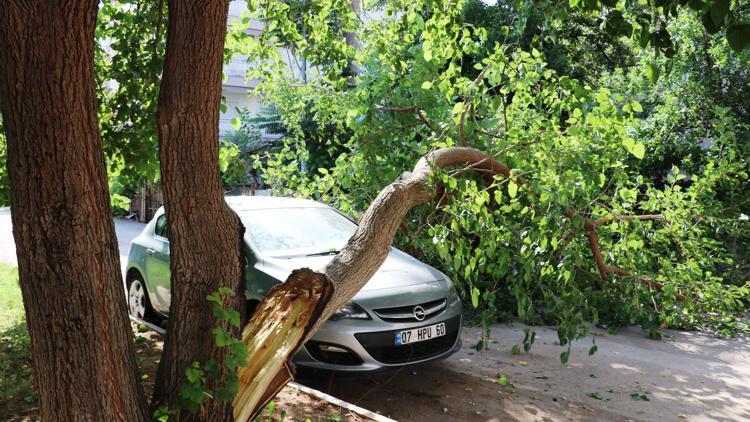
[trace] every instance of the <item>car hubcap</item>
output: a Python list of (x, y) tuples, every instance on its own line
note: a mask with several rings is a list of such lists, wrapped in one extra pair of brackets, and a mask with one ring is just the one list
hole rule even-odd
[(129, 308), (131, 315), (132, 315), (138, 318), (143, 318), (145, 314), (145, 293), (142, 285), (140, 280), (134, 280), (131, 284), (129, 291)]

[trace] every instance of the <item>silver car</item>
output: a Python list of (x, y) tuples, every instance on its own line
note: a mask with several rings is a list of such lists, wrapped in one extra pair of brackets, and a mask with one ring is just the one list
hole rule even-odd
[[(462, 323), (461, 304), (450, 279), (442, 273), (392, 246), (388, 257), (375, 275), (352, 300), (340, 308), (304, 346), (293, 359), (296, 364), (306, 368), (341, 371), (373, 371), (444, 358), (458, 350), (461, 345), (460, 335)], [(272, 286), (285, 280), (292, 270), (304, 267), (321, 270), (335, 253), (343, 247), (356, 229), (356, 223), (329, 206), (309, 200), (267, 197), (227, 197), (226, 201), (237, 213), (246, 227), (245, 242), (249, 259), (246, 271), (248, 308), (252, 310)], [(169, 238), (164, 211), (160, 209), (138, 237), (133, 240), (129, 254), (126, 277), (129, 309), (134, 316), (148, 320), (168, 317), (170, 302)]]

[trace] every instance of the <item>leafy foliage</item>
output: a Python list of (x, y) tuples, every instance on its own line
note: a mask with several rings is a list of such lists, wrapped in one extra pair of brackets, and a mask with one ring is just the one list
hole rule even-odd
[(236, 310), (223, 307), (226, 297), (233, 294), (232, 289), (223, 287), (208, 296), (207, 300), (214, 303), (213, 308), (214, 315), (219, 324), (212, 330), (216, 346), (220, 348), (227, 348), (227, 354), (222, 367), (216, 360), (212, 359), (202, 365), (198, 362), (193, 362), (192, 366), (185, 371), (187, 382), (180, 387), (180, 399), (176, 409), (170, 409), (164, 406), (155, 411), (154, 416), (156, 420), (168, 421), (171, 415), (178, 415), (183, 409), (193, 414), (197, 414), (201, 407), (204, 400), (214, 397), (224, 401), (229, 401), (233, 399), (238, 387), (237, 368), (244, 366), (247, 361), (247, 350), (243, 342), (239, 339), (232, 337), (228, 330), (229, 326), (240, 328), (240, 314)]
[(0, 361), (0, 418), (9, 420), (22, 416), (25, 405), (34, 404), (37, 400), (32, 381), (31, 352), (31, 347), (25, 319), (21, 293), (18, 281), (18, 269), (0, 262), (0, 353), (3, 357)]
[(149, 1), (126, 1), (104, 1), (99, 12), (96, 30), (96, 48), (95, 59), (100, 129), (111, 178), (118, 178), (117, 184), (126, 188), (136, 186), (146, 181), (155, 182), (159, 177), (159, 170), (156, 123), (156, 112), (166, 37), (166, 2), (153, 0)]
[[(569, 358), (570, 342), (587, 334), (589, 323), (607, 326), (638, 324), (648, 327), (713, 328), (726, 335), (746, 328), (734, 314), (745, 307), (748, 294), (747, 275), (732, 269), (737, 255), (715, 235), (723, 232), (745, 245), (747, 228), (739, 218), (748, 205), (721, 193), (741, 190), (747, 176), (743, 138), (746, 128), (737, 118), (715, 107), (706, 121), (712, 142), (686, 180), (672, 165), (681, 164), (659, 152), (660, 144), (640, 132), (659, 121), (659, 111), (678, 119), (679, 113), (652, 102), (643, 92), (660, 89), (643, 83), (643, 71), (654, 62), (646, 47), (667, 48), (654, 34), (643, 46), (633, 45), (633, 58), (642, 64), (631, 69), (601, 68), (581, 80), (550, 68), (544, 43), (531, 41), (528, 48), (486, 44), (491, 32), (509, 34), (502, 40), (521, 39), (526, 27), (485, 28), (466, 21), (464, 2), (437, 1), (393, 2), (385, 4), (376, 18), (364, 19), (359, 29), (364, 42), (356, 52), (342, 47), (324, 58), (318, 77), (301, 85), (292, 69), (267, 45), (282, 44), (315, 54), (318, 30), (324, 38), (330, 29), (322, 17), (296, 15), (273, 2), (251, 2), (253, 13), (270, 27), (286, 29), (240, 42), (262, 81), (257, 91), (282, 110), (281, 119), (290, 132), (282, 151), (269, 156), (263, 172), (277, 193), (316, 197), (356, 216), (384, 186), (433, 148), (463, 145), (484, 149), (511, 168), (511, 177), (490, 178), (454, 169), (436, 175), (439, 202), (413, 211), (407, 222), (408, 231), (397, 240), (401, 248), (446, 270), (483, 324), (514, 316), (531, 323), (557, 323), (563, 362)], [(329, 151), (338, 151), (329, 165), (311, 165), (309, 143), (315, 140), (301, 125), (308, 114), (320, 127), (331, 128)], [(600, 276), (586, 234), (585, 219), (609, 218), (598, 230), (605, 261), (628, 272)], [(675, 35), (695, 30), (697, 21), (684, 11), (669, 9)], [(648, 163), (655, 158), (670, 163), (671, 179), (651, 176)], [(672, 68), (685, 67), (674, 79), (692, 74), (686, 54), (674, 56)], [(351, 86), (346, 65), (353, 56), (361, 71)], [(318, 4), (335, 10), (336, 17), (353, 13), (334, 1)], [(655, 221), (631, 221), (618, 216), (659, 214)], [(627, 9), (609, 28), (624, 33)], [(724, 60), (736, 64), (736, 53), (726, 52)], [(295, 22), (308, 22), (304, 38)], [(523, 349), (530, 348), (534, 337), (528, 333)], [(726, 42), (717, 37), (712, 43), (722, 49)], [(583, 81), (597, 81), (597, 88)]]

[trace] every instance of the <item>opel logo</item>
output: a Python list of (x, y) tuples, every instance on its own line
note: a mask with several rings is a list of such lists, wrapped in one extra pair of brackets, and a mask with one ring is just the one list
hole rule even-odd
[(421, 321), (425, 319), (425, 311), (421, 306), (417, 305), (418, 306), (415, 306), (413, 310), (413, 314), (415, 318), (417, 321)]

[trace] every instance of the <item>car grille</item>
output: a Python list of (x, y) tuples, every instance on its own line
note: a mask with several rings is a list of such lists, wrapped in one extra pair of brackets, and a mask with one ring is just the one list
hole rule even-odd
[(454, 345), (458, 337), (460, 328), (460, 315), (445, 321), (446, 326), (446, 335), (429, 340), (395, 347), (395, 331), (388, 331), (368, 333), (356, 333), (355, 337), (370, 355), (376, 360), (385, 364), (401, 364), (423, 360), (440, 355), (449, 351)]
[[(387, 308), (375, 309), (372, 311), (379, 317), (385, 321), (392, 322), (413, 322), (426, 320), (437, 315), (446, 308), (447, 302), (448, 301), (444, 298), (414, 305)], [(414, 314), (414, 310), (416, 306), (420, 306), (424, 311), (424, 317), (420, 320), (417, 319)]]

